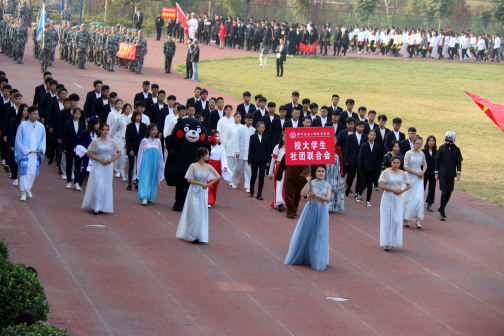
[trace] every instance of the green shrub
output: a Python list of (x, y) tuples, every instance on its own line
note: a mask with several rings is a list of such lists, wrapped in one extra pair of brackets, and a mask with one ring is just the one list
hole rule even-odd
[(48, 325), (39, 325), (35, 324), (29, 327), (25, 324), (21, 324), (16, 326), (11, 326), (7, 328), (0, 332), (0, 336), (21, 336), (19, 335), (28, 336), (73, 336), (68, 331), (60, 328)]
[(0, 259), (9, 259), (8, 245), (4, 243), (4, 242), (3, 238), (0, 242)]
[(18, 315), (22, 312), (29, 311), (34, 315), (36, 319), (46, 321), (49, 310), (49, 305), (46, 300), (44, 290), (34, 272), (26, 269), (25, 265), (20, 264), (14, 265), (8, 260), (0, 259), (0, 329), (4, 328), (12, 324)]

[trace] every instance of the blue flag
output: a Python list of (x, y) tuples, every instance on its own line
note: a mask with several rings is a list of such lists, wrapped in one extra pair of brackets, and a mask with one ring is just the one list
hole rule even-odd
[(47, 21), (47, 17), (45, 9), (45, 5), (43, 2), (42, 9), (39, 19), (38, 30), (37, 28), (38, 33), (37, 37), (37, 41), (43, 41), (43, 35), (44, 27), (48, 20)]

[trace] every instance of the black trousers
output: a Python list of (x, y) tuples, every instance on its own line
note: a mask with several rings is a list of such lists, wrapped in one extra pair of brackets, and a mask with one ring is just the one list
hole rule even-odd
[(445, 208), (451, 196), (451, 194), (454, 188), (454, 179), (453, 177), (449, 177), (439, 176), (439, 185), (441, 192), (441, 199), (440, 208), (442, 213), (444, 213)]
[(128, 161), (129, 165), (128, 170), (128, 184), (130, 185), (132, 184), (133, 174), (133, 170), (134, 168), (136, 155), (134, 156), (130, 156), (128, 153)]
[(409, 54), (409, 58), (412, 58), (414, 54), (414, 45), (408, 45), (407, 50)]
[(433, 204), (435, 199), (435, 192), (436, 182), (435, 177), (434, 175), (428, 177), (424, 176), (424, 191), (426, 188), (428, 182), (429, 186), (428, 193), (426, 200), (426, 203), (431, 204)]
[(484, 59), (485, 50), (479, 50), (476, 57), (476, 60), (480, 59), (482, 62)]
[(295, 43), (289, 42), (288, 47), (288, 54), (292, 56), (294, 56), (296, 51), (296, 47)]
[(359, 196), (360, 194), (361, 196), (365, 189), (367, 189), (366, 201), (370, 201), (373, 189), (373, 184), (375, 180), (378, 173), (379, 172), (371, 171), (362, 171), (359, 173), (361, 178), (360, 188), (358, 192)]
[(187, 61), (186, 64), (186, 77), (188, 78), (192, 78), (193, 75), (192, 62)]
[(470, 58), (469, 54), (467, 53), (467, 49), (462, 49), (462, 59), (466, 58)]
[(340, 42), (334, 42), (333, 48), (334, 46), (334, 51), (333, 55), (337, 55), (339, 56), (340, 51), (341, 47)]
[(257, 195), (262, 195), (262, 192), (264, 183), (264, 179), (266, 171), (266, 162), (259, 162), (257, 163), (252, 163), (251, 168), (250, 193), (254, 193), (256, 179), (257, 177), (258, 172), (259, 174), (258, 189)]
[(347, 182), (347, 188), (350, 189), (351, 189), (353, 182), (356, 176), (357, 176), (357, 178), (355, 190), (356, 192), (360, 189), (361, 183), (361, 179), (360, 174), (357, 174), (358, 167), (355, 165), (348, 165)]
[(161, 38), (162, 27), (156, 27), (157, 39), (158, 40), (162, 39)]
[(141, 23), (135, 23), (135, 28), (138, 30), (142, 29), (141, 28)]
[(48, 133), (48, 143), (47, 141), (48, 148), (47, 153), (48, 151), (48, 157), (50, 161), (53, 161), (55, 158), (57, 146), (56, 137), (55, 139), (54, 132), (52, 133)]
[(278, 58), (277, 56), (276, 60), (277, 74), (277, 76), (283, 76), (283, 59), (282, 57)]
[(343, 51), (342, 49), (343, 56), (346, 56), (346, 53), (348, 48), (348, 44), (344, 44), (342, 45)]
[(439, 59), (444, 58), (443, 54), (442, 56), (443, 47), (444, 46), (438, 46)]
[(15, 163), (15, 158), (14, 151), (10, 150), (9, 149), (10, 155), (9, 162), (9, 166), (11, 173), (11, 179), (18, 179), (18, 168), (19, 168), (16, 162)]
[(449, 47), (448, 51), (449, 57), (450, 55), (449, 59), (453, 59), (455, 54), (455, 48), (451, 47)]
[[(65, 156), (66, 158), (66, 169), (67, 183), (73, 182), (72, 181), (72, 171), (74, 174), (74, 180), (77, 181), (78, 171), (77, 161), (77, 157), (73, 151), (66, 150)], [(74, 168), (73, 170), (71, 169)]]

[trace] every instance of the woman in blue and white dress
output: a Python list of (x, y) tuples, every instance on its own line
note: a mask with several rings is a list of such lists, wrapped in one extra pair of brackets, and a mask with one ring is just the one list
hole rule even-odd
[(408, 221), (412, 220), (416, 221), (416, 226), (418, 230), (423, 229), (420, 222), (424, 217), (423, 199), (424, 195), (423, 180), (425, 172), (427, 169), (427, 164), (425, 156), (421, 149), (423, 144), (423, 140), (420, 136), (416, 136), (413, 141), (413, 149), (407, 152), (406, 152), (404, 160), (404, 169), (407, 173), (408, 179), (411, 184), (411, 189), (403, 195), (404, 201), (404, 226), (409, 227)]
[(142, 205), (144, 206), (156, 199), (158, 183), (164, 179), (164, 171), (163, 148), (161, 143), (157, 136), (159, 132), (156, 124), (149, 124), (147, 128), (147, 133), (145, 138), (141, 141), (137, 157), (137, 163), (138, 171), (137, 175), (138, 183), (138, 199), (142, 201)]
[(209, 159), (209, 150), (201, 146), (197, 151), (197, 162), (190, 165), (185, 177), (190, 184), (177, 230), (176, 237), (192, 243), (208, 243), (208, 188), (212, 185), (220, 180), (220, 176), (212, 166), (206, 163)]
[(391, 247), (395, 247), (402, 246), (403, 240), (403, 229), (402, 225), (403, 213), (403, 199), (402, 194), (411, 188), (407, 174), (399, 169), (403, 158), (395, 154), (391, 160), (391, 167), (384, 170), (379, 178), (380, 188), (384, 191), (382, 197), (380, 207), (380, 246), (383, 246), (385, 251), (389, 251)]
[(326, 173), (326, 169), (324, 165), (316, 166), (316, 179), (312, 181), (311, 176), (306, 177), (307, 183), (301, 191), (301, 196), (309, 195), (309, 201), (305, 206), (292, 236), (287, 256), (284, 263), (292, 265), (304, 265), (309, 266), (315, 270), (320, 271), (325, 270), (328, 264), (329, 254), (329, 214), (327, 205), (331, 198), (331, 185), (324, 180)]

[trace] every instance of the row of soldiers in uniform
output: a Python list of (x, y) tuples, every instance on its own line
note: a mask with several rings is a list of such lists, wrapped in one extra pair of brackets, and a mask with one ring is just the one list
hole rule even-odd
[(22, 60), (24, 55), (25, 46), (28, 40), (28, 31), (24, 23), (24, 18), (17, 19), (7, 14), (3, 16), (3, 19), (0, 23), (0, 43), (1, 53), (11, 58), (19, 64), (23, 64)]
[(31, 3), (31, 0), (27, 1), (19, 1), (19, 4), (16, 3), (16, 1), (8, 1), (10, 0), (4, 1), (0, 0), (0, 12), (1, 16), (9, 15), (17, 19), (22, 19), (24, 23), (24, 27), (27, 28), (31, 22), (33, 15), (34, 7)]
[(50, 22), (45, 24), (44, 27), (43, 32), (41, 32), (39, 37), (38, 30), (38, 23), (34, 23), (32, 31), (32, 37), (34, 45), (33, 49), (34, 57), (40, 60), (41, 64), (41, 70), (46, 72), (47, 67), (51, 66), (54, 61), (55, 50), (58, 43), (58, 33), (55, 27), (55, 22), (51, 20)]

